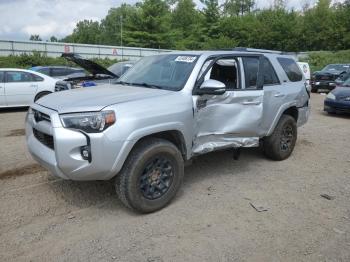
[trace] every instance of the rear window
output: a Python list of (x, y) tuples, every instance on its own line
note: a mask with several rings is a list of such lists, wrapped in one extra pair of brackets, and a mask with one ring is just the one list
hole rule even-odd
[(0, 82), (4, 82), (4, 72), (3, 71), (1, 72), (0, 70)]
[(299, 67), (296, 62), (293, 59), (280, 57), (276, 59), (278, 60), (278, 61), (287, 75), (290, 81), (294, 82), (301, 81), (303, 77), (302, 73), (299, 68)]
[(33, 80), (33, 81), (37, 82), (44, 81), (44, 78), (41, 77), (35, 74), (31, 74), (31, 76)]

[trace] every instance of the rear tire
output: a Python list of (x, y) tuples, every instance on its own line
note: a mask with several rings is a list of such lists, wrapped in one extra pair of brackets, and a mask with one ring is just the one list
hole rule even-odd
[(265, 155), (269, 158), (278, 161), (286, 159), (290, 156), (294, 149), (297, 138), (297, 127), (295, 119), (289, 115), (282, 115), (273, 133), (269, 136), (264, 138), (263, 143), (263, 147)]
[(36, 95), (34, 99), (34, 103), (35, 102), (41, 98), (51, 93), (52, 92), (46, 91), (42, 92), (41, 92)]
[(148, 213), (156, 211), (166, 206), (175, 196), (182, 183), (184, 172), (184, 162), (181, 153), (175, 145), (166, 140), (155, 138), (151, 138), (141, 142), (132, 150), (121, 171), (117, 176), (115, 182), (116, 191), (123, 204), (128, 207), (141, 213)]

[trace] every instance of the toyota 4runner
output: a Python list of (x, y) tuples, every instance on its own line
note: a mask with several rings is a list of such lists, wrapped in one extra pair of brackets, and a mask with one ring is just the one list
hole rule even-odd
[(26, 139), (31, 156), (55, 175), (63, 179), (80, 180), (107, 180), (114, 179), (117, 193), (124, 204), (137, 211), (145, 213), (155, 211), (165, 206), (173, 199), (181, 184), (184, 173), (184, 163), (194, 157), (211, 151), (244, 147), (258, 147), (260, 143), (266, 156), (275, 160), (283, 160), (289, 157), (293, 150), (297, 139), (297, 127), (306, 123), (309, 115), (309, 96), (303, 75), (293, 57), (274, 51), (239, 48), (227, 51), (210, 51), (174, 52), (142, 58), (138, 63), (119, 79), (117, 84), (59, 92), (43, 97), (31, 106), (26, 118)]

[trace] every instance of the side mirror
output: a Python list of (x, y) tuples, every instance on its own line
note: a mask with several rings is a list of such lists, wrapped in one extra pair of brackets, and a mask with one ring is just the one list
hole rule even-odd
[(196, 94), (199, 95), (221, 95), (225, 93), (226, 91), (226, 86), (225, 84), (221, 82), (216, 80), (209, 79), (204, 81), (198, 90), (196, 90)]

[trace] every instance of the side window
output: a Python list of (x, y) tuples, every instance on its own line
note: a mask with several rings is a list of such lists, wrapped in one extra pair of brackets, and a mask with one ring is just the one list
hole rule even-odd
[(52, 72), (51, 76), (56, 77), (63, 76), (67, 75), (67, 72), (65, 68), (52, 68)]
[[(204, 78), (204, 80), (212, 79), (215, 80), (219, 81), (225, 84), (227, 90), (238, 89), (238, 72), (237, 61), (233, 58), (224, 58), (216, 61), (212, 66), (207, 72)], [(199, 78), (205, 72), (212, 61), (213, 60), (209, 60), (204, 63), (204, 64), (199, 74)]]
[(4, 71), (0, 71), (0, 83), (4, 82)]
[(293, 59), (289, 58), (280, 57), (276, 59), (279, 61), (277, 62), (279, 62), (283, 69), (286, 73), (290, 81), (294, 82), (301, 81), (303, 77), (302, 73), (299, 68), (299, 67), (295, 61)]
[(6, 73), (6, 82), (10, 83), (19, 82), (31, 82), (33, 81), (32, 76), (32, 74), (26, 72), (14, 71), (10, 71)]
[(38, 72), (49, 76), (50, 75), (50, 71), (49, 68), (42, 68), (38, 70)]
[(262, 66), (263, 68), (262, 73), (263, 71), (264, 81), (264, 85), (271, 85), (280, 84), (279, 80), (274, 69), (269, 60), (265, 57), (263, 60), (263, 64)]
[(36, 82), (39, 82), (44, 81), (44, 78), (41, 77), (35, 74), (31, 74), (32, 80)]
[(248, 89), (256, 89), (257, 87), (258, 72), (259, 66), (259, 58), (257, 57), (242, 57), (243, 64), (245, 77), (245, 88)]

